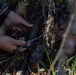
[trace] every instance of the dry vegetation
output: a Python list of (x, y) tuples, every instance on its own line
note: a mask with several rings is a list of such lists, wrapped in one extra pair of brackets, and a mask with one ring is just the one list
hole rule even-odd
[[(6, 35), (8, 35), (12, 37), (17, 39), (24, 38), (26, 41), (34, 39), (38, 37), (38, 36), (41, 38), (31, 43), (31, 45), (25, 53), (21, 53), (17, 55), (9, 56), (11, 55), (7, 53), (7, 56), (4, 55), (6, 54), (1, 55), (0, 67), (0, 71), (1, 75), (12, 75), (13, 72), (13, 75), (48, 75), (75, 75), (76, 71), (76, 57), (75, 52), (76, 52), (75, 48), (76, 42), (76, 23), (75, 19), (76, 15), (76, 1), (74, 0), (39, 0), (7, 0), (10, 7), (11, 8), (18, 14), (28, 21), (29, 22), (35, 25), (34, 26), (32, 29), (23, 30), (22, 32), (16, 33), (11, 30), (11, 28), (9, 28), (9, 32), (6, 27)], [(23, 74), (20, 73), (24, 72), (23, 73)], [(2, 31), (3, 33), (3, 28)], [(63, 41), (62, 39), (63, 37)], [(62, 41), (62, 45), (61, 43)]]

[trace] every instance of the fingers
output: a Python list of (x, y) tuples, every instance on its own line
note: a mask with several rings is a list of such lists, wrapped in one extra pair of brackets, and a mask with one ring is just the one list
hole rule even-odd
[[(21, 40), (14, 40), (14, 45), (16, 46), (15, 50), (16, 49), (18, 45), (19, 46), (26, 44), (25, 45), (29, 46), (31, 44), (27, 44), (25, 41)], [(23, 52), (28, 48), (19, 48), (19, 52)], [(14, 51), (14, 48), (13, 49)]]
[(12, 27), (13, 32), (17, 32), (15, 33), (19, 32), (22, 32), (23, 30), (21, 28), (17, 27)]
[(24, 26), (29, 27), (33, 27), (33, 25), (27, 22), (23, 19), (22, 21), (21, 21)]
[(19, 49), (19, 52), (23, 52), (27, 49), (26, 48), (23, 48)]
[[(11, 11), (8, 16), (5, 20), (4, 22), (6, 26), (14, 25), (12, 24), (16, 25), (20, 25), (21, 24), (27, 27), (32, 27), (33, 25), (25, 21), (22, 17), (15, 13), (16, 12)], [(6, 25), (6, 24), (7, 24), (8, 25)]]
[(26, 42), (22, 40), (14, 40), (14, 45), (19, 46), (26, 44)]
[(16, 49), (16, 46), (12, 46), (11, 44), (8, 48), (8, 44), (3, 50), (7, 51), (5, 52), (13, 53), (13, 50)]

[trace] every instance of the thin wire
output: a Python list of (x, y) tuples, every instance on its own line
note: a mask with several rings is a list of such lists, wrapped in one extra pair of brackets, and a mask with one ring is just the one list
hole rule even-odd
[(5, 60), (1, 61), (0, 60), (0, 64), (1, 64), (8, 61), (16, 56), (16, 55), (13, 56)]
[(27, 43), (30, 43), (39, 39), (43, 37), (45, 35), (43, 34), (38, 37), (34, 39), (28, 41)]
[[(38, 37), (34, 39), (28, 41), (27, 44), (35, 41), (43, 37), (45, 35), (43, 34)], [(25, 43), (23, 46), (19, 47), (19, 49), (24, 47), (25, 45), (27, 47)]]
[(8, 67), (2, 75), (5, 75), (9, 68), (10, 67)]

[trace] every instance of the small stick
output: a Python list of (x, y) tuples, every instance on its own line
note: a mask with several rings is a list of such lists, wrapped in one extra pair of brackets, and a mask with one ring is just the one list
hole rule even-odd
[(44, 8), (44, 1), (42, 0), (42, 10), (44, 19), (46, 20), (46, 18)]

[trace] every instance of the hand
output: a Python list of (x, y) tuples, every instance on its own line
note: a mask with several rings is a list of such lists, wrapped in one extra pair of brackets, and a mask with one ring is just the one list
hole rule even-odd
[(7, 26), (17, 26), (17, 28), (20, 24), (21, 25), (26, 28), (27, 27), (32, 27), (33, 25), (27, 22), (20, 16), (15, 13), (16, 12), (11, 11), (6, 19), (5, 18), (4, 24)]
[[(10, 53), (13, 53), (13, 50), (17, 48), (17, 46), (20, 46), (26, 44), (26, 42), (22, 40), (16, 40), (12, 38), (7, 36), (2, 36), (4, 37), (0, 37), (0, 49), (2, 49)], [(22, 48), (18, 51), (23, 52), (27, 49), (23, 48)]]

